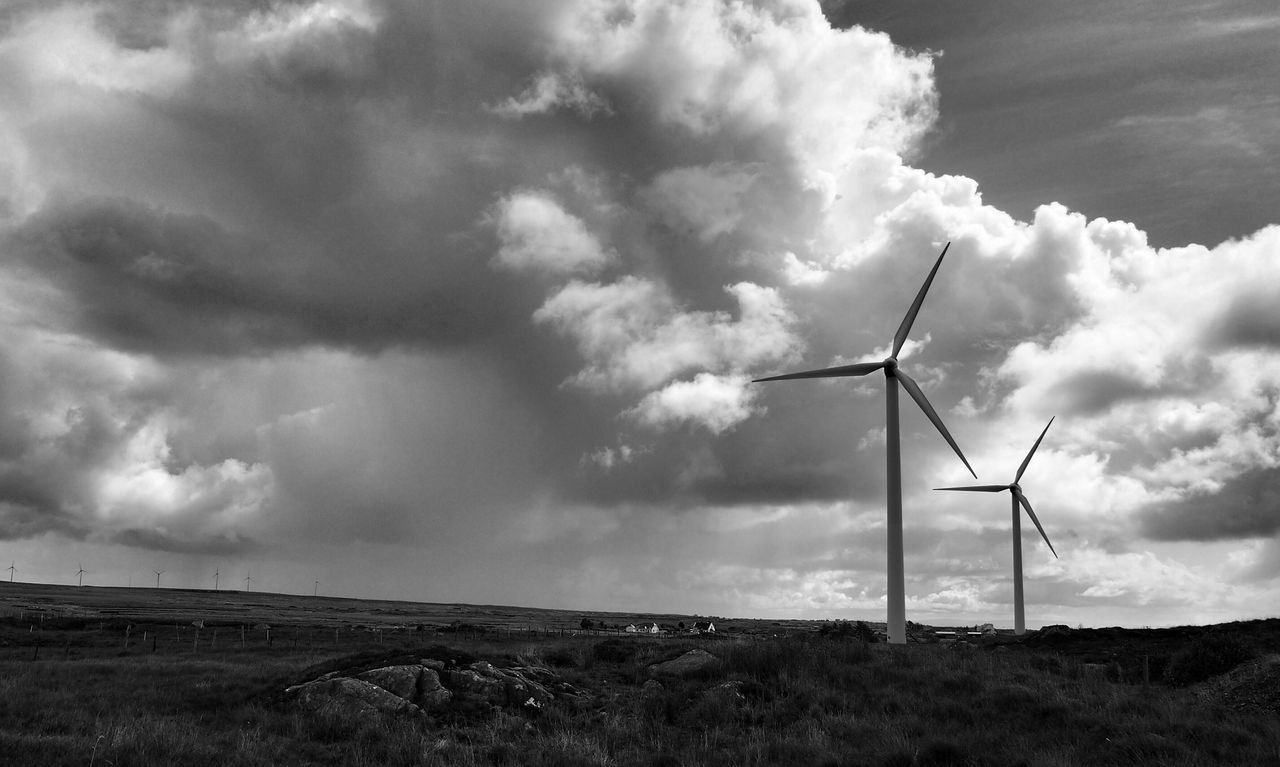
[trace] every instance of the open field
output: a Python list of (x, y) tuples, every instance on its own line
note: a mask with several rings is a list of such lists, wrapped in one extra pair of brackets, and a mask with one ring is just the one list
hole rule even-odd
[[(329, 764), (356, 765), (1140, 765), (1280, 764), (1280, 681), (1272, 655), (1280, 646), (1280, 620), (1191, 629), (1043, 632), (1017, 642), (1006, 636), (956, 644), (932, 643), (890, 647), (784, 622), (746, 621), (722, 637), (646, 637), (572, 633), (583, 617), (611, 625), (640, 619), (688, 623), (690, 616), (619, 616), (494, 607), (420, 604), (231, 592), (55, 587), (0, 583), (0, 765)], [(308, 709), (284, 689), (330, 672), (361, 671), (409, 663), (432, 664), (444, 679), (484, 667), (520, 669), (550, 689), (571, 691), (541, 704), (464, 703), (461, 694), (428, 714), (355, 714), (332, 707)], [(654, 663), (712, 655), (703, 665), (676, 673)], [(1221, 660), (1237, 667), (1227, 674), (1193, 681)]]

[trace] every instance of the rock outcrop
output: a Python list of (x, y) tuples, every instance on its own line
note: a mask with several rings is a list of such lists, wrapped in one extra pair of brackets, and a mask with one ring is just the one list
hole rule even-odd
[(707, 651), (700, 649), (693, 649), (674, 659), (649, 666), (648, 670), (649, 676), (664, 676), (687, 677), (702, 673), (719, 664), (719, 659)]
[(559, 698), (578, 704), (588, 697), (585, 692), (562, 680), (548, 669), (529, 666), (498, 667), (486, 661), (476, 661), (462, 666), (433, 659), (423, 659), (416, 663), (403, 663), (370, 669), (332, 672), (286, 689), (286, 697), (305, 710), (333, 712), (346, 716), (362, 718), (383, 715), (418, 717), (454, 711), (472, 712), (494, 709), (535, 713)]

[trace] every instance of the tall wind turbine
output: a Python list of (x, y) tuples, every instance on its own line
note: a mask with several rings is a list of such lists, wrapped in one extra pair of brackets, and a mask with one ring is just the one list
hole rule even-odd
[(880, 369), (884, 371), (886, 384), (887, 555), (888, 627), (889, 643), (906, 643), (904, 563), (901, 494), (901, 471), (898, 403), (898, 387), (899, 381), (976, 479), (976, 475), (944, 424), (915, 381), (898, 367), (897, 357), (904, 345), (929, 288), (950, 244), (946, 244), (894, 336), (891, 355), (881, 362), (865, 362), (756, 379), (760, 382), (797, 379), (865, 376)]
[(156, 575), (156, 588), (158, 589), (160, 586), (160, 575), (167, 571), (159, 570), (153, 570)]
[(1012, 498), (1012, 535), (1014, 574), (1015, 634), (1020, 635), (1025, 634), (1021, 533), (1019, 507), (1023, 508), (1056, 558), (1056, 553), (1030, 504), (1022, 492), (1019, 482), (1038, 447), (1055, 418), (1051, 418), (1019, 467), (1013, 483), (1006, 485), (987, 485), (935, 488), (939, 490), (986, 492), (1010, 491)]
[(219, 590), (218, 589), (218, 582), (220, 571), (221, 570), (216, 570), (214, 575), (215, 585), (215, 591)]
[(247, 572), (245, 580), (245, 590), (247, 593), (250, 589), (251, 577), (249, 572)]
[(14, 572), (16, 569), (14, 561), (11, 561), (11, 565), (8, 569), (10, 573), (10, 578), (9, 580), (12, 584)]
[(83, 585), (82, 581), (82, 577), (86, 572), (80, 563), (78, 563), (78, 570), (77, 574), (78, 578), (78, 587)]
[(314, 585), (313, 596), (318, 596), (318, 588), (319, 582), (317, 578)]

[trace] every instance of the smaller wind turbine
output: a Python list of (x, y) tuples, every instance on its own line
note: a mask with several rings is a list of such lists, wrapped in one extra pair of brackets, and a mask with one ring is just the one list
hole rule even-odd
[(14, 561), (11, 561), (11, 565), (8, 569), (10, 573), (10, 577), (9, 581), (13, 583), (13, 576), (16, 569)]
[(1047, 536), (1030, 504), (1022, 492), (1019, 482), (1038, 447), (1055, 418), (1051, 418), (1019, 467), (1013, 483), (1006, 485), (986, 485), (934, 488), (938, 490), (988, 492), (1010, 491), (1012, 498), (1012, 531), (1014, 570), (1015, 635), (1025, 634), (1021, 536), (1019, 505), (1023, 508), (1056, 558), (1057, 554)]
[(156, 588), (158, 589), (160, 586), (160, 575), (167, 571), (161, 570), (153, 570), (156, 575)]
[(215, 591), (219, 590), (218, 589), (218, 582), (219, 578), (220, 570), (216, 570), (214, 575), (215, 587)]
[(319, 583), (318, 579), (316, 579), (314, 585), (313, 596), (318, 596), (318, 587)]
[(78, 587), (83, 585), (82, 581), (82, 577), (86, 572), (80, 563), (78, 563), (78, 570), (77, 574), (78, 578)]
[(250, 590), (251, 576), (247, 571), (245, 581), (245, 585), (246, 583), (245, 590), (246, 592)]

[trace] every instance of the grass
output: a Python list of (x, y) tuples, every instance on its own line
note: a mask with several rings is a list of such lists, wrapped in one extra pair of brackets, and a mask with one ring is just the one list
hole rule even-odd
[[(367, 646), (361, 649), (228, 648), (218, 653), (145, 652), (81, 657), (63, 651), (35, 661), (23, 652), (0, 662), (0, 764), (85, 765), (654, 765), (1196, 765), (1280, 763), (1280, 719), (1201, 705), (1189, 689), (1120, 683), (1055, 654), (929, 645), (890, 647), (842, 639), (796, 638), (742, 641), (553, 639), (512, 641), (467, 640), (448, 635), (418, 638), (420, 646)], [(446, 654), (549, 666), (569, 682), (594, 693), (590, 705), (551, 705), (535, 718), (503, 714), (441, 720), (425, 726), (399, 720), (352, 721), (298, 712), (282, 700), (280, 690), (326, 669), (408, 654)], [(695, 677), (647, 685), (646, 667), (699, 646), (716, 654), (720, 663)], [(92, 656), (96, 645), (85, 639), (80, 652)]]

